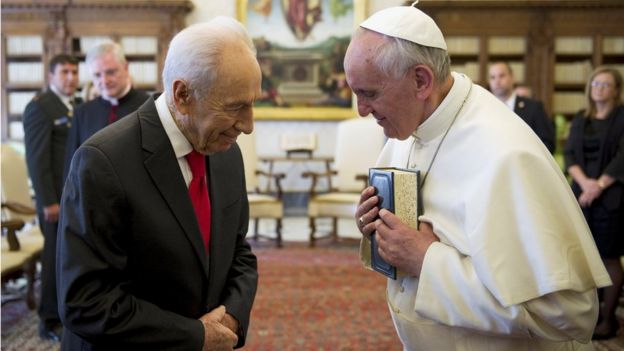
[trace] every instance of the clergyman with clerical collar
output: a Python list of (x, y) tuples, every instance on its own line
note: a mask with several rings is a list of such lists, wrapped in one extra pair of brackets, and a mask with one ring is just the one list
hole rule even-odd
[(475, 84), (465, 75), (450, 71), (450, 61), (443, 33), (429, 16), (412, 6), (382, 9), (363, 22), (354, 34), (344, 60), (347, 81), (356, 95), (358, 112), (361, 116), (373, 115), (389, 139), (378, 160), (379, 167), (419, 168), (426, 180), (420, 191), (424, 209), (418, 228), (409, 227), (395, 214), (377, 207), (379, 200), (372, 186), (363, 190), (355, 215), (357, 226), (363, 235), (361, 257), (366, 266), (370, 263), (370, 234), (375, 230), (379, 256), (399, 270), (397, 280), (388, 279), (387, 300), (394, 323), (405, 350), (593, 350), (590, 340), (597, 319), (598, 303), (596, 289), (611, 283), (578, 205), (561, 171), (541, 141), (523, 121), (488, 91)]

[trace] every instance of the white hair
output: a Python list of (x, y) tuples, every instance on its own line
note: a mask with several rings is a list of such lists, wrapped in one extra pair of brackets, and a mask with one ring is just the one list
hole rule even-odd
[(252, 41), (243, 25), (231, 18), (223, 16), (219, 16), (207, 22), (194, 24), (181, 31), (171, 40), (165, 61), (162, 76), (165, 96), (169, 104), (173, 101), (173, 82), (178, 79), (184, 80), (189, 86), (197, 97), (208, 93), (217, 77), (217, 73), (223, 48), (226, 44), (234, 42), (242, 42), (249, 50), (250, 54), (255, 57), (256, 51)]
[(88, 67), (90, 67), (92, 62), (98, 58), (106, 54), (111, 53), (116, 58), (117, 62), (123, 65), (127, 62), (122, 46), (115, 42), (107, 40), (99, 43), (92, 47), (87, 51), (85, 60)]
[[(385, 74), (390, 77), (397, 79), (403, 77), (412, 66), (422, 64), (431, 68), (438, 83), (443, 83), (450, 74), (450, 58), (447, 51), (439, 48), (430, 47), (419, 45), (403, 39), (392, 37), (383, 34), (379, 34), (384, 37), (384, 41), (377, 49), (377, 54), (374, 59), (375, 65)], [(363, 34), (368, 29), (358, 28), (354, 35), (354, 38)]]

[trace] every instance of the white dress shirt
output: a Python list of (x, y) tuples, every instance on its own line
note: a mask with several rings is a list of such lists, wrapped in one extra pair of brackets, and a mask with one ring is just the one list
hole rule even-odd
[(186, 159), (186, 155), (190, 153), (193, 149), (191, 145), (182, 133), (176, 124), (166, 102), (165, 94), (163, 92), (157, 99), (155, 103), (158, 114), (166, 133), (173, 148), (181, 171), (188, 188), (192, 179), (192, 174), (191, 169)]

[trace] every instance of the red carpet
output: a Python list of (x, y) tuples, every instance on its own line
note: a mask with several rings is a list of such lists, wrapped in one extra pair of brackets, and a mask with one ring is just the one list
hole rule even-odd
[[(304, 243), (286, 243), (284, 249), (275, 249), (268, 242), (253, 246), (259, 261), (260, 283), (252, 314), (247, 344), (242, 351), (358, 351), (362, 350), (381, 351), (398, 351), (402, 349), (394, 330), (385, 301), (385, 280), (381, 275), (363, 269), (358, 259), (356, 244), (325, 245), (312, 249), (307, 248)], [(43, 342), (37, 336), (38, 317), (34, 311), (28, 311), (22, 300), (2, 305), (1, 351), (58, 351), (58, 344)], [(593, 343), (597, 351), (624, 351), (624, 330), (616, 338)]]
[(260, 281), (245, 350), (262, 350), (266, 351), (281, 350), (401, 350), (385, 301), (385, 289), (386, 281), (381, 275), (364, 269), (359, 261), (356, 246), (308, 248), (287, 245), (284, 249), (264, 248), (254, 248), (259, 260)]

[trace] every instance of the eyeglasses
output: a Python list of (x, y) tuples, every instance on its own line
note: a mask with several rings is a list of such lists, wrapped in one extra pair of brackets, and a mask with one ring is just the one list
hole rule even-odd
[(604, 88), (608, 88), (612, 87), (612, 83), (608, 82), (593, 81), (592, 83), (591, 81), (591, 86), (594, 87), (599, 88), (597, 87)]

